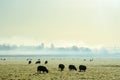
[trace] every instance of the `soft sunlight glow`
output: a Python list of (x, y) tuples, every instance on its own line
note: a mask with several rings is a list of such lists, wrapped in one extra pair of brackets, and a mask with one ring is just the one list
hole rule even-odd
[[(0, 41), (1, 43), (5, 42), (6, 43), (14, 44), (29, 45), (36, 45), (42, 42), (49, 44), (53, 43), (58, 44), (63, 46), (66, 45), (68, 46), (72, 44), (73, 45), (79, 45), (83, 43), (86, 44), (94, 46), (100, 45), (109, 46), (119, 46), (120, 44), (120, 35), (119, 37), (120, 31), (120, 4), (119, 6), (120, 2), (119, 0), (35, 0), (37, 1), (29, 0), (1, 0), (0, 3), (0, 39), (4, 41)], [(12, 39), (15, 35), (18, 39)], [(63, 41), (63, 44), (62, 44), (58, 42)]]

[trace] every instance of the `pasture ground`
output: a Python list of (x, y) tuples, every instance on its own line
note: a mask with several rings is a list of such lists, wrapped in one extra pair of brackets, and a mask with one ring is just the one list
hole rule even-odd
[[(35, 64), (35, 61), (38, 59), (33, 59), (32, 62), (32, 64), (28, 64), (28, 61), (25, 59), (8, 59), (4, 61), (1, 61), (0, 59), (0, 80), (120, 80), (120, 64), (119, 59), (94, 59), (94, 61), (90, 62), (89, 59), (85, 59), (87, 60), (85, 61), (84, 62), (82, 58), (50, 58), (46, 60), (48, 60), (48, 64), (45, 65), (44, 62), (46, 59), (42, 58), (44, 59), (41, 59), (42, 64)], [(74, 64), (77, 68), (77, 70), (80, 64), (88, 66), (86, 72), (79, 72), (78, 70), (76, 71), (69, 71), (68, 69), (68, 65), (70, 64)], [(36, 74), (37, 66), (42, 65), (43, 65), (47, 67), (49, 71), (49, 73), (44, 73)], [(61, 63), (65, 64), (65, 68), (63, 72), (62, 72), (58, 70), (58, 64), (59, 64)]]

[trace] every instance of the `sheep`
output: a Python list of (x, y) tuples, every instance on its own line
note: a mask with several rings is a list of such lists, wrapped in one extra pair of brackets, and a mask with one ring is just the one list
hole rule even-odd
[(62, 71), (63, 71), (65, 67), (64, 64), (59, 64), (58, 68)]
[(31, 64), (32, 63), (31, 59), (29, 62), (28, 60), (28, 64)]
[(69, 69), (70, 71), (73, 70), (77, 71), (76, 67), (74, 66), (76, 65), (69, 65)]
[(35, 64), (40, 64), (42, 62), (40, 61), (36, 61)]
[(79, 68), (80, 72), (83, 71), (85, 72), (87, 68), (86, 67), (85, 65), (80, 65)]
[(83, 60), (86, 61), (86, 59)]
[(46, 64), (49, 62), (46, 60), (45, 63)]
[(44, 66), (38, 66), (37, 68), (37, 72), (43, 72), (44, 74), (44, 72), (48, 73), (48, 69)]
[(94, 60), (92, 59), (90, 59), (90, 62)]

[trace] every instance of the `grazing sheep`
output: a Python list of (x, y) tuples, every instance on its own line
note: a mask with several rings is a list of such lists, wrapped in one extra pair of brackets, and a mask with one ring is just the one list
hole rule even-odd
[(7, 59), (5, 58), (1, 58), (0, 60), (6, 61), (5, 60)]
[(41, 60), (39, 59), (38, 59), (39, 61)]
[(38, 66), (37, 68), (37, 72), (43, 72), (44, 74), (44, 72), (48, 73), (48, 69), (44, 66)]
[(33, 61), (28, 61), (28, 64), (31, 64), (32, 62)]
[(76, 67), (74, 66), (76, 65), (69, 65), (69, 70), (73, 70), (77, 71)]
[(83, 60), (86, 61), (86, 59)]
[(62, 71), (63, 71), (65, 67), (64, 64), (59, 64), (58, 68)]
[(47, 62), (49, 61), (45, 61), (45, 64), (49, 63)]
[(79, 68), (80, 72), (83, 71), (85, 72), (86, 70), (86, 66), (84, 65), (80, 65)]
[(94, 60), (92, 59), (90, 59), (90, 62)]
[(35, 64), (40, 64), (42, 62), (40, 61), (36, 61)]
[(26, 60), (28, 61), (33, 59), (27, 58)]

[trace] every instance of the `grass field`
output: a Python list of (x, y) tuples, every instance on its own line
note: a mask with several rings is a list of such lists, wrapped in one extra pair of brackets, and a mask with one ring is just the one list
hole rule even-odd
[[(32, 64), (28, 64), (28, 61), (25, 59), (8, 59), (4, 61), (0, 60), (0, 80), (120, 80), (120, 64), (119, 59), (94, 59), (94, 61), (90, 62), (88, 58), (86, 61), (82, 61), (84, 60), (80, 58), (49, 58), (51, 59), (47, 59), (48, 60), (48, 64), (45, 65), (44, 62), (46, 59), (41, 59), (42, 64), (35, 64), (35, 61), (38, 59), (33, 59), (32, 62)], [(68, 66), (70, 64), (74, 64), (77, 68), (78, 70), (79, 65), (81, 65), (82, 64), (87, 66), (87, 68), (86, 72), (79, 72), (79, 70), (75, 71), (69, 71)], [(37, 66), (40, 66), (38, 65), (43, 65), (47, 67), (49, 71), (49, 73), (43, 73), (37, 74)], [(58, 68), (58, 64), (59, 64), (61, 63), (65, 64), (65, 68), (63, 72), (59, 71)]]

